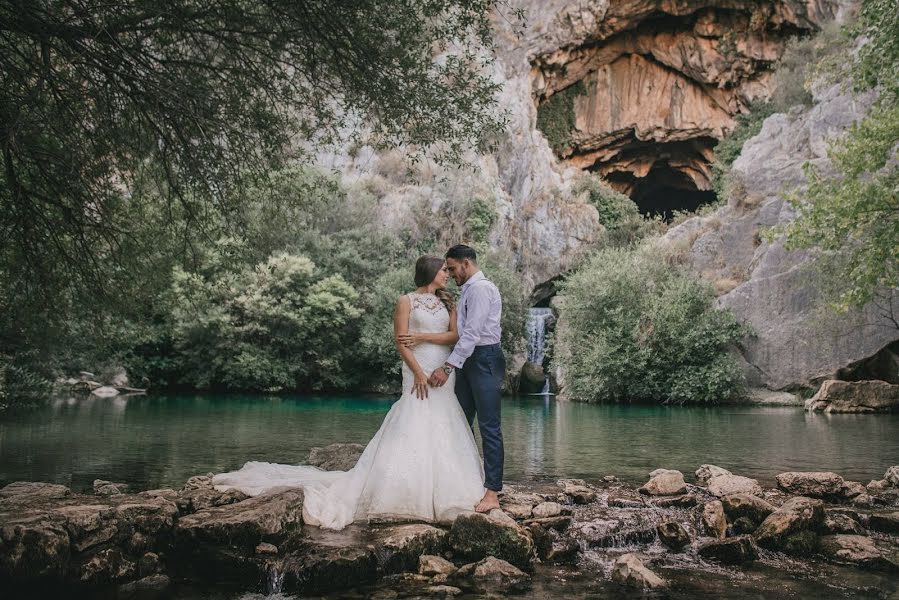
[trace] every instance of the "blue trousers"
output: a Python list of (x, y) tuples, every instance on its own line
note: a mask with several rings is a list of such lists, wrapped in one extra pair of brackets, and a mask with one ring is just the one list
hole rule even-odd
[(485, 480), (485, 488), (498, 492), (502, 489), (504, 454), (501, 426), (501, 390), (505, 372), (505, 361), (500, 345), (477, 346), (472, 354), (456, 373), (455, 392), (470, 426), (472, 426), (476, 415), (483, 445)]

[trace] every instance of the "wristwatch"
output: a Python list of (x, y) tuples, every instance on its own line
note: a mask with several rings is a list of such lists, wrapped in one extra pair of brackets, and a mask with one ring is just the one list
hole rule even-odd
[(445, 363), (441, 368), (446, 375), (450, 375), (452, 372), (454, 368), (453, 366), (447, 363)]

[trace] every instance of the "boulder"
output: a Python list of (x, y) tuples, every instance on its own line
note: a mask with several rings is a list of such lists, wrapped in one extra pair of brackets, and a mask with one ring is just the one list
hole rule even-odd
[(515, 519), (529, 519), (532, 515), (532, 505), (528, 504), (501, 504), (502, 510)]
[(135, 563), (127, 559), (118, 548), (107, 548), (93, 555), (80, 566), (78, 573), (80, 582), (85, 584), (92, 585), (121, 582), (133, 578), (137, 571), (137, 567)]
[(751, 535), (740, 535), (729, 539), (711, 541), (702, 545), (698, 550), (698, 554), (704, 558), (713, 560), (725, 564), (740, 564), (749, 561), (758, 559), (759, 555), (757, 546)]
[(101, 386), (90, 391), (92, 395), (102, 398), (114, 397), (119, 395), (119, 391), (115, 387), (107, 386)]
[(281, 491), (255, 497), (232, 504), (203, 509), (179, 519), (176, 528), (176, 534), (180, 549), (195, 550), (203, 544), (215, 544), (253, 548), (266, 538), (279, 535), (301, 525), (302, 519), (303, 493), (301, 489), (288, 489)]
[(533, 553), (533, 542), (528, 532), (500, 510), (494, 510), (487, 514), (478, 513), (462, 514), (456, 518), (450, 530), (448, 541), (455, 554), (466, 558), (477, 560), (490, 556), (504, 560), (518, 566), (525, 567), (530, 563)]
[(353, 443), (336, 443), (323, 447), (312, 447), (307, 458), (307, 464), (314, 466), (327, 471), (347, 471), (353, 468), (364, 450), (364, 445)]
[(534, 507), (532, 511), (533, 516), (537, 518), (546, 518), (559, 516), (562, 512), (562, 506), (555, 502), (544, 502)]
[(646, 567), (637, 555), (632, 553), (627, 553), (617, 558), (613, 565), (611, 574), (612, 580), (621, 584), (641, 589), (657, 589), (666, 587), (668, 583)]
[(130, 383), (126, 369), (122, 367), (118, 367), (111, 369), (108, 373), (104, 373), (109, 386), (117, 388), (125, 388), (129, 387)]
[(445, 530), (430, 525), (419, 523), (399, 525), (392, 525), (378, 529), (372, 532), (371, 541), (376, 549), (378, 568), (383, 572), (392, 573), (417, 570), (420, 566), (420, 557), (424, 555), (435, 556), (446, 549), (447, 534)]
[(181, 492), (177, 497), (176, 501), (180, 511), (184, 514), (193, 513), (197, 511), (242, 502), (250, 497), (240, 490), (234, 489), (221, 490), (210, 487), (197, 487)]
[(419, 556), (419, 562), (418, 573), (424, 575), (430, 576), (439, 575), (451, 575), (456, 572), (457, 568), (453, 563), (440, 556), (427, 554)]
[(868, 523), (870, 529), (885, 533), (899, 534), (899, 511), (894, 511), (892, 512), (871, 514)]
[(841, 489), (840, 494), (842, 499), (850, 500), (867, 492), (866, 487), (859, 482), (849, 481), (845, 481)]
[(884, 476), (884, 481), (889, 485), (893, 487), (899, 487), (899, 465), (895, 465), (888, 468)]
[(149, 592), (157, 592), (166, 589), (170, 584), (170, 578), (163, 574), (154, 574), (135, 581), (120, 585), (118, 589), (118, 593), (123, 596), (135, 594), (143, 594)]
[(767, 517), (755, 532), (754, 537), (758, 544), (767, 549), (785, 552), (791, 554), (805, 556), (810, 554), (817, 549), (818, 539), (817, 533), (822, 530), (824, 525), (824, 505), (822, 501), (805, 497), (797, 497), (790, 500)]
[(457, 581), (465, 580), (470, 586), (480, 591), (497, 592), (509, 592), (520, 591), (530, 586), (530, 576), (508, 562), (492, 556), (488, 556), (478, 562), (465, 565), (458, 569), (453, 579)]
[(105, 495), (105, 496), (122, 494), (127, 493), (129, 486), (123, 483), (115, 483), (103, 480), (97, 479), (93, 483), (93, 490), (95, 495)]
[(722, 475), (732, 475), (732, 473), (726, 469), (710, 464), (702, 464), (695, 472), (696, 479), (701, 484), (706, 485), (714, 477)]
[(732, 494), (734, 495), (724, 496), (721, 500), (725, 514), (730, 522), (734, 522), (743, 517), (747, 518), (753, 525), (753, 530), (765, 520), (776, 508), (765, 500), (749, 494)]
[(776, 476), (778, 487), (787, 493), (816, 498), (837, 498), (843, 496), (844, 479), (839, 475), (831, 472), (785, 472)]
[(867, 381), (856, 381), (826, 380), (821, 385), (817, 393), (806, 402), (806, 410), (821, 411), (828, 413), (888, 412), (899, 409), (899, 385), (877, 380)]
[(676, 470), (658, 469), (650, 473), (650, 480), (639, 489), (640, 493), (653, 496), (667, 496), (680, 495), (686, 492), (686, 484), (682, 473)]
[(856, 566), (868, 570), (894, 572), (899, 572), (899, 564), (890, 559), (887, 554), (881, 551), (872, 539), (859, 535), (841, 535), (827, 535), (821, 537), (819, 552), (824, 556), (834, 562)]
[(0, 489), (0, 500), (10, 503), (27, 503), (32, 502), (38, 499), (57, 499), (66, 497), (72, 494), (71, 490), (65, 486), (61, 485), (48, 483), (19, 481), (11, 483)]
[(722, 497), (737, 494), (761, 495), (763, 491), (757, 480), (741, 476), (730, 474), (725, 474), (712, 477), (708, 483), (708, 492), (717, 497)]
[(255, 554), (263, 556), (277, 556), (279, 551), (278, 547), (273, 544), (265, 542), (262, 542), (257, 545), (255, 549)]
[(560, 532), (565, 532), (571, 524), (572, 520), (572, 516), (560, 516), (556, 517), (552, 517), (532, 519), (525, 520), (523, 523), (525, 526), (529, 526), (533, 524), (538, 524), (549, 531), (551, 529)]
[(564, 479), (557, 482), (563, 489), (563, 493), (569, 497), (571, 501), (575, 504), (583, 505), (591, 503), (595, 501), (597, 496), (595, 491), (588, 487), (584, 481), (579, 479)]
[(842, 534), (847, 534), (864, 535), (864, 529), (857, 520), (844, 513), (833, 511), (829, 509), (825, 509), (825, 518), (822, 533), (831, 535)]
[(727, 522), (722, 502), (717, 500), (706, 503), (703, 507), (701, 518), (702, 523), (708, 532), (714, 537), (718, 539), (725, 539), (727, 530)]
[(667, 521), (657, 525), (657, 532), (662, 543), (675, 552), (679, 551), (691, 543), (691, 537), (685, 528), (679, 523), (675, 521)]
[(536, 394), (541, 392), (544, 387), (546, 379), (546, 375), (542, 366), (538, 364), (527, 361), (522, 367), (519, 380), (519, 392), (523, 394)]

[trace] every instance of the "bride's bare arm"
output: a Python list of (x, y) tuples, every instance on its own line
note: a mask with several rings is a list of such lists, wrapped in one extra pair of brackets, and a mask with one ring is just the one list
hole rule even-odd
[(409, 318), (411, 310), (411, 304), (408, 296), (401, 296), (396, 305), (394, 317), (394, 324), (395, 344), (402, 359), (414, 374), (415, 380), (412, 391), (421, 399), (427, 398), (428, 392), (427, 376), (422, 369), (416, 359), (410, 347), (404, 345), (400, 340), (402, 336), (408, 336), (408, 330)]
[(455, 309), (450, 314), (449, 327), (448, 331), (436, 333), (408, 333), (402, 336), (398, 336), (399, 341), (406, 346), (413, 347), (418, 344), (427, 343), (450, 346), (454, 345), (459, 339), (457, 328), (456, 312)]

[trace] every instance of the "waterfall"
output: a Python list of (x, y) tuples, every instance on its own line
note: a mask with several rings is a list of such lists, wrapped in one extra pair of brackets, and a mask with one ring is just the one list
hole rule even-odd
[[(527, 361), (531, 362), (542, 366), (545, 358), (546, 326), (546, 321), (552, 317), (552, 309), (548, 308), (530, 308), (526, 326), (528, 341)], [(543, 389), (541, 394), (550, 394), (549, 377), (547, 373)]]
[(284, 573), (281, 567), (281, 561), (274, 561), (268, 563), (266, 566), (267, 575), (266, 582), (266, 597), (282, 593), (284, 581)]

